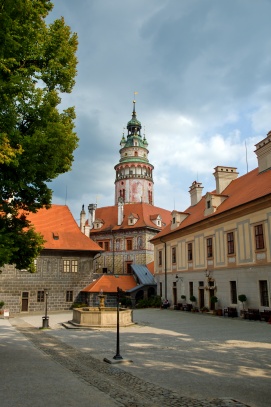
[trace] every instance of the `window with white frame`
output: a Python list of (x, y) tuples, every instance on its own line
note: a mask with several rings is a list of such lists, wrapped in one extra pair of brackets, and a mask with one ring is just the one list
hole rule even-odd
[(69, 259), (70, 260), (65, 259), (64, 261), (63, 259), (63, 271), (64, 273), (68, 273), (72, 272), (73, 273), (77, 273), (78, 271), (78, 262), (77, 260), (73, 260)]

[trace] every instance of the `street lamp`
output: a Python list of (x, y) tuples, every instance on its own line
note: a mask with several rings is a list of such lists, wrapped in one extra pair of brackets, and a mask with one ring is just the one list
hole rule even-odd
[(45, 315), (46, 316), (42, 317), (42, 328), (49, 328), (49, 318), (47, 314), (47, 304), (49, 291), (46, 287), (44, 290), (45, 300)]
[(119, 332), (119, 310), (120, 292), (122, 291), (118, 286), (117, 289), (117, 338), (116, 355), (112, 358), (116, 360), (121, 360), (123, 359), (121, 355), (120, 354), (120, 349)]

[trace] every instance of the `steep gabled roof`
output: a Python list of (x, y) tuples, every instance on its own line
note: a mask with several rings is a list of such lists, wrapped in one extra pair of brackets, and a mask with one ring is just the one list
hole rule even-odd
[[(203, 197), (196, 205), (188, 207), (185, 211), (188, 215), (175, 230), (171, 230), (171, 225), (169, 225), (152, 239), (152, 241), (166, 235), (188, 227), (206, 219), (214, 218), (220, 214), (224, 213), (238, 207), (269, 195), (271, 195), (271, 170), (260, 173), (257, 168), (230, 182), (223, 192), (223, 196), (227, 198), (219, 205), (214, 213), (204, 216), (204, 212), (206, 207), (206, 196)], [(212, 190), (213, 195), (217, 193)]]
[(90, 284), (82, 290), (82, 292), (99, 293), (102, 291), (104, 293), (117, 293), (117, 289), (118, 287), (124, 291), (131, 289), (137, 286), (137, 283), (132, 275), (110, 275), (104, 274), (98, 279)]
[(53, 205), (48, 209), (42, 208), (36, 213), (28, 213), (27, 218), (35, 228), (35, 230), (41, 234), (46, 241), (44, 245), (44, 249), (73, 250), (100, 252), (104, 250), (93, 241), (81, 232), (68, 207), (64, 205)]
[(156, 287), (156, 281), (155, 283), (154, 277), (147, 267), (148, 266), (136, 264), (132, 264), (131, 267), (138, 280), (139, 284), (146, 285), (155, 285)]
[[(127, 230), (136, 228), (149, 227), (159, 230), (162, 230), (165, 226), (165, 224), (169, 224), (171, 219), (170, 211), (145, 203), (137, 203), (133, 204), (124, 204), (123, 209), (123, 221), (121, 225), (118, 225), (118, 205), (99, 208), (96, 209), (95, 218), (102, 219), (104, 223), (102, 227), (98, 229), (91, 229), (90, 234), (99, 234), (100, 232), (112, 230)], [(162, 227), (158, 227), (153, 221), (153, 215), (159, 215), (161, 216), (163, 225)], [(128, 218), (131, 213), (134, 217), (138, 219), (134, 225), (128, 225)]]

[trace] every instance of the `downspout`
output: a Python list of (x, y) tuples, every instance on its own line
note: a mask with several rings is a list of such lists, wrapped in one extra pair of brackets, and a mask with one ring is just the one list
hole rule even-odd
[(165, 257), (165, 265), (164, 269), (165, 277), (165, 300), (167, 300), (167, 259), (166, 246), (166, 242), (164, 241), (160, 238), (161, 243), (164, 243)]

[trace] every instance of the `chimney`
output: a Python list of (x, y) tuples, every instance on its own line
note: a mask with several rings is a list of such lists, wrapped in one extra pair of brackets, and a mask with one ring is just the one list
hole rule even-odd
[(84, 205), (82, 205), (82, 209), (80, 213), (80, 229), (82, 233), (84, 233), (84, 229), (86, 221), (85, 216), (86, 218), (86, 214), (84, 209)]
[(190, 187), (189, 194), (190, 192), (191, 206), (197, 205), (196, 204), (201, 200), (202, 196), (202, 191), (203, 187), (201, 186), (202, 184), (196, 181), (194, 181)]
[(124, 207), (123, 209), (124, 204), (123, 203), (123, 199), (120, 197), (119, 196), (118, 203), (118, 225), (121, 225), (123, 221), (123, 211)]
[(255, 152), (257, 156), (259, 173), (263, 172), (271, 168), (271, 131), (269, 131), (266, 138), (261, 141), (257, 144), (255, 145), (256, 149)]
[(233, 167), (218, 166), (213, 169), (215, 170), (214, 174), (216, 181), (216, 192), (217, 194), (221, 194), (226, 188), (230, 183), (231, 181), (236, 179), (238, 176), (237, 168)]
[(88, 224), (89, 222), (89, 228), (91, 229), (93, 228), (93, 224), (95, 220), (95, 213), (97, 206), (97, 204), (89, 204), (88, 207), (89, 215), (89, 219)]

